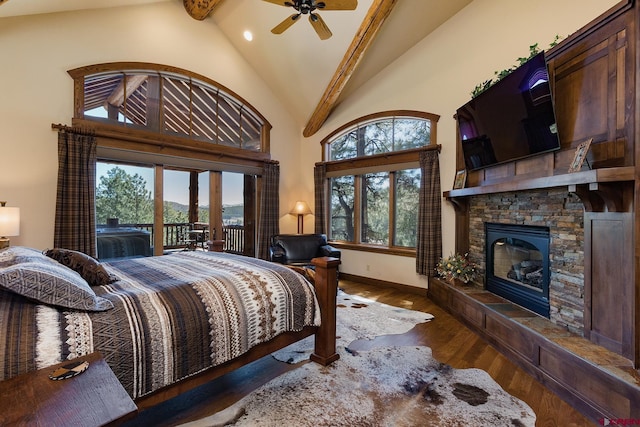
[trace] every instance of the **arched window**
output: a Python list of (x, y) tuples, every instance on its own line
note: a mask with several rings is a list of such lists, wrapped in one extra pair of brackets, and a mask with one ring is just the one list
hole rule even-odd
[(378, 113), (355, 120), (338, 129), (322, 141), (328, 185), (327, 198), (326, 229), (332, 241), (354, 249), (393, 253), (410, 256), (415, 254), (417, 213), (421, 171), (419, 165), (420, 151), (436, 148), (436, 126), (439, 116), (428, 113), (404, 110)]
[[(110, 224), (118, 224), (150, 234), (153, 253), (157, 255), (178, 246), (188, 246), (197, 236), (219, 239), (227, 237), (228, 229), (223, 208), (226, 186), (238, 176), (241, 187), (233, 192), (243, 195), (238, 202), (245, 217), (250, 219), (248, 227), (237, 215), (233, 219), (234, 239), (226, 239), (225, 250), (250, 255), (256, 253), (257, 190), (265, 162), (270, 164), (269, 141), (270, 124), (255, 108), (231, 90), (204, 76), (172, 66), (135, 62), (92, 65), (68, 71), (74, 82), (74, 107), (73, 126), (90, 130), (96, 136), (98, 161), (97, 178), (98, 201), (97, 206), (97, 231), (111, 230)], [(120, 205), (113, 207), (113, 200), (105, 196), (111, 189), (126, 186), (135, 188), (132, 196), (136, 210), (123, 207), (122, 194), (116, 198)], [(179, 186), (182, 206), (188, 206), (184, 212), (175, 212), (178, 201), (169, 199), (172, 188)], [(202, 237), (199, 242), (201, 248), (205, 247)]]
[[(263, 116), (246, 101), (229, 89), (210, 79), (192, 72), (174, 67), (147, 63), (110, 63), (77, 68), (68, 72), (74, 80), (74, 113), (73, 124), (95, 129), (98, 136), (110, 137), (147, 143), (136, 146), (140, 151), (157, 151), (157, 147), (177, 147), (185, 154), (201, 159), (195, 152), (221, 153), (239, 160), (264, 160), (269, 152), (269, 133), (271, 126)], [(110, 145), (103, 141), (104, 146)]]

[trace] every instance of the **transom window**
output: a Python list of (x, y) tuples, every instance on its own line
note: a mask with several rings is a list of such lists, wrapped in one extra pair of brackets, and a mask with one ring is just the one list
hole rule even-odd
[(346, 131), (329, 142), (330, 160), (341, 160), (405, 150), (429, 145), (431, 141), (431, 120), (418, 118), (393, 116), (357, 123), (353, 128)]
[(155, 71), (123, 72), (118, 71), (84, 76), (84, 118), (102, 119), (108, 122), (126, 124), (137, 128), (160, 132), (256, 151), (261, 151), (260, 139), (263, 122), (243, 103), (224, 91), (191, 77), (171, 74)]
[[(270, 124), (255, 108), (229, 89), (204, 76), (172, 66), (138, 62), (91, 65), (68, 71), (74, 82), (74, 126), (91, 132), (96, 137), (98, 166), (111, 168), (98, 177), (97, 202), (98, 229), (109, 230), (116, 223), (119, 232), (128, 227), (144, 233), (155, 256), (166, 250), (191, 246), (196, 240), (204, 250), (206, 239), (225, 240), (224, 251), (255, 256), (257, 245), (258, 191), (265, 162), (271, 162), (269, 142)], [(224, 212), (224, 187), (233, 180), (229, 176), (239, 177), (240, 185), (232, 193), (241, 195), (241, 201)], [(233, 224), (227, 221), (228, 214), (233, 214)], [(245, 224), (245, 218), (251, 218), (251, 224)], [(176, 189), (178, 180), (183, 183)]]
[[(179, 144), (202, 152), (202, 143), (209, 143), (216, 150), (247, 158), (263, 160), (264, 156), (253, 156), (249, 153), (269, 153), (269, 131), (271, 126), (260, 113), (241, 97), (222, 85), (196, 73), (170, 66), (146, 63), (109, 63), (69, 70), (75, 84), (74, 124), (80, 124), (84, 120), (93, 123), (87, 127), (103, 126), (122, 137), (137, 131), (136, 140), (151, 134), (161, 134), (176, 141), (183, 140)], [(158, 143), (157, 138), (151, 137), (152, 143)]]
[(324, 156), (330, 160), (325, 163), (329, 185), (328, 216), (328, 234), (333, 242), (357, 249), (399, 253), (409, 255), (415, 254), (417, 217), (420, 180), (419, 155), (424, 149), (436, 146), (436, 126), (439, 116), (423, 112), (409, 111), (396, 111), (367, 116), (343, 126), (323, 141)]

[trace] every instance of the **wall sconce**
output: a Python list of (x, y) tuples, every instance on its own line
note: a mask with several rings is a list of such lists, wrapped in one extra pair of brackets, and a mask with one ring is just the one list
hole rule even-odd
[(10, 247), (10, 239), (6, 236), (19, 236), (20, 220), (20, 209), (16, 207), (6, 207), (6, 201), (0, 201), (0, 249)]
[(289, 214), (297, 215), (298, 219), (298, 234), (303, 234), (304, 225), (303, 224), (303, 216), (312, 213), (312, 212), (307, 203), (303, 201), (297, 201), (294, 207)]

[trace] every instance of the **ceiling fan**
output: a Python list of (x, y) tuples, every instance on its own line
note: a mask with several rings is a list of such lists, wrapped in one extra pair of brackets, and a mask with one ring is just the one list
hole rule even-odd
[(292, 7), (297, 12), (292, 15), (273, 28), (271, 32), (275, 34), (281, 34), (299, 20), (301, 15), (309, 15), (309, 21), (319, 37), (323, 40), (330, 38), (332, 34), (328, 27), (320, 15), (316, 13), (316, 10), (355, 10), (357, 6), (357, 0), (327, 0), (323, 1), (309, 0), (293, 0), (289, 1), (277, 0), (262, 0), (272, 3), (288, 7)]

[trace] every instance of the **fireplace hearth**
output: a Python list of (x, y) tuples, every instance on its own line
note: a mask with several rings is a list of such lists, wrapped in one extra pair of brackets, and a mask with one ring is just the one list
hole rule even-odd
[(550, 233), (548, 227), (513, 224), (485, 223), (486, 261), (486, 289), (547, 318), (550, 316), (549, 292), (549, 282), (550, 278), (549, 259)]

